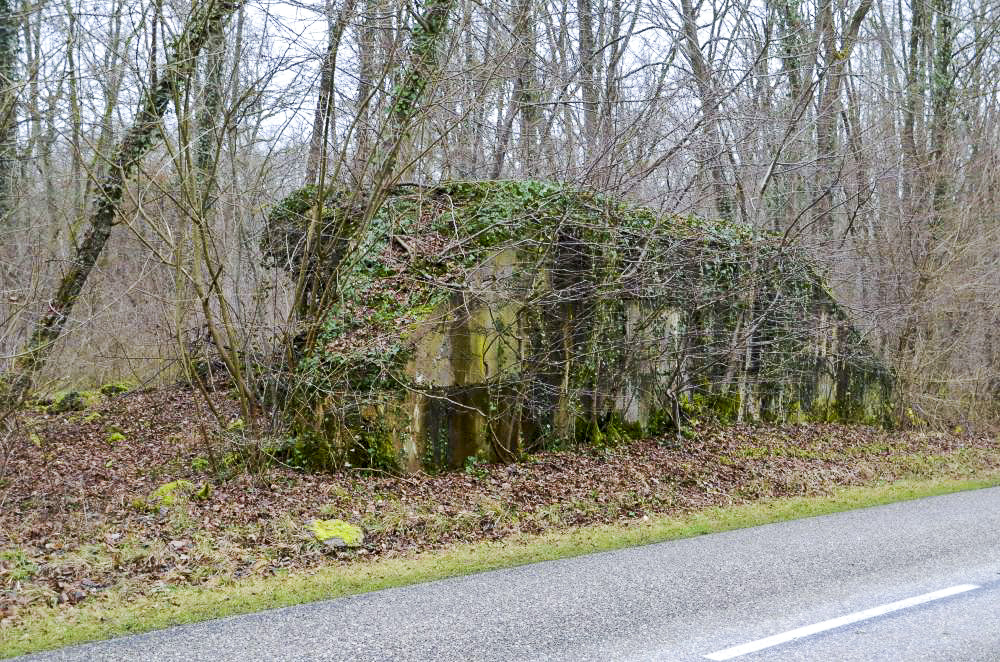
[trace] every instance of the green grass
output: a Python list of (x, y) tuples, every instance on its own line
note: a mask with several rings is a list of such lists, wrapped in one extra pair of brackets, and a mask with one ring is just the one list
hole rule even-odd
[(0, 657), (10, 656), (226, 616), (303, 603), (502, 568), (670, 540), (954, 492), (1000, 485), (1000, 473), (976, 480), (944, 480), (902, 481), (876, 486), (841, 488), (826, 496), (798, 497), (726, 507), (715, 507), (676, 516), (651, 517), (648, 521), (592, 526), (534, 536), (517, 536), (498, 542), (460, 545), (407, 558), (362, 562), (214, 586), (168, 588), (154, 595), (126, 596), (113, 591), (92, 602), (69, 608), (33, 608), (27, 615), (24, 626), (0, 628)]

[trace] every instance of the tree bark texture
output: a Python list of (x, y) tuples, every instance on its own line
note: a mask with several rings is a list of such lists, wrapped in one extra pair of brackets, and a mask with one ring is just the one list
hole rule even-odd
[(17, 107), (16, 74), (16, 59), (18, 43), (17, 31), (18, 23), (11, 0), (0, 0), (0, 227), (6, 224), (13, 209), (13, 187), (16, 159), (16, 115)]

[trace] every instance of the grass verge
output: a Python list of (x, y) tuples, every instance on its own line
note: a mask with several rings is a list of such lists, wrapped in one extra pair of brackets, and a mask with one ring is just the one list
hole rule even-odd
[(205, 620), (527, 564), (724, 531), (925, 497), (1000, 485), (1000, 473), (973, 480), (907, 480), (874, 486), (837, 488), (830, 495), (786, 498), (725, 507), (714, 507), (681, 515), (652, 517), (647, 521), (591, 526), (533, 536), (516, 536), (497, 542), (458, 545), (445, 550), (371, 562), (361, 561), (315, 571), (208, 586), (167, 588), (157, 594), (125, 599), (111, 591), (99, 600), (72, 608), (35, 607), (23, 627), (0, 629), (0, 658)]

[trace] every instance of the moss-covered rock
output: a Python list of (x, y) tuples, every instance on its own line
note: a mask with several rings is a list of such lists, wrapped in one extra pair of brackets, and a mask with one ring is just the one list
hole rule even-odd
[(70, 412), (82, 411), (95, 404), (99, 401), (99, 396), (95, 391), (75, 390), (59, 392), (52, 396), (51, 403), (47, 405), (46, 411), (51, 414), (60, 414)]
[(102, 395), (109, 397), (130, 391), (136, 386), (130, 382), (122, 381), (116, 381), (114, 382), (109, 382), (102, 385), (99, 390)]
[(210, 498), (212, 493), (212, 487), (210, 483), (205, 482), (192, 494), (192, 498), (199, 501), (206, 500)]
[(177, 480), (166, 483), (157, 488), (150, 493), (146, 501), (149, 506), (153, 508), (158, 508), (163, 507), (168, 508), (176, 504), (179, 498), (187, 497), (194, 493), (195, 488), (194, 484), (186, 480)]
[(328, 520), (315, 520), (309, 527), (314, 538), (330, 547), (341, 548), (345, 547), (349, 548), (360, 547), (364, 541), (364, 534), (361, 528), (339, 519), (330, 519)]

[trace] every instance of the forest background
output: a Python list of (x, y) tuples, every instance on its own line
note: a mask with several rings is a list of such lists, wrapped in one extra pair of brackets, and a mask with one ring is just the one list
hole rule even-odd
[(220, 25), (186, 61), (180, 49), (183, 77), (169, 80), (154, 140), (125, 180), (108, 239), (71, 310), (56, 309), (53, 293), (78, 258), (99, 210), (108, 173), (123, 172), (117, 149), (143, 119), (142, 104), (175, 69), (172, 54), (196, 21), (190, 3), (161, 0), (136, 4), (112, 0), (0, 0), (0, 368), (7, 371), (25, 356), (27, 338), (49, 314), (65, 328), (34, 386), (44, 391), (122, 381), (152, 386), (177, 380), (197, 358), (274, 356), (276, 340), (294, 335), (295, 281), (263, 260), (258, 244), (268, 212), (290, 191), (322, 179), (358, 191), (377, 191), (399, 182), (511, 178), (548, 179), (629, 199), (657, 210), (743, 222), (771, 232), (815, 259), (866, 340), (895, 370), (911, 420), (967, 425), (993, 419), (1000, 396), (998, 165), (999, 4), (987, 0), (660, 1), (592, 0), (445, 3), (450, 19), (433, 44), (434, 62), (401, 129), (398, 101), (435, 3), (365, 0), (200, 5), (221, 8)]

